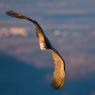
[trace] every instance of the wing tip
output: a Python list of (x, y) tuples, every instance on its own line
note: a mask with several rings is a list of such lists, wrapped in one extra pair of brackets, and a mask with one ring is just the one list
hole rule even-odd
[(21, 19), (26, 19), (27, 17), (23, 15), (18, 12), (13, 10), (10, 10), (6, 12), (7, 15), (13, 17)]
[(16, 12), (13, 10), (8, 10), (10, 11), (6, 11), (6, 14), (10, 16), (14, 16), (12, 15)]
[(57, 80), (54, 79), (52, 83), (53, 84), (51, 84), (54, 89), (59, 89), (63, 88), (64, 84), (64, 80), (59, 80), (61, 81)]

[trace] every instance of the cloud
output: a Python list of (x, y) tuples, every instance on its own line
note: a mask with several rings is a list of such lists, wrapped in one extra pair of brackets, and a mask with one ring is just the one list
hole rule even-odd
[(9, 34), (14, 35), (21, 36), (25, 36), (23, 37), (27, 36), (27, 32), (25, 28), (19, 27), (13, 27), (9, 29)]
[[(16, 3), (13, 2), (7, 5), (10, 6), (11, 4), (11, 8), (14, 7), (21, 10), (21, 12), (26, 14), (33, 18), (34, 17), (38, 18), (38, 17), (42, 19), (43, 23), (43, 26), (45, 26), (44, 21), (45, 19), (47, 23), (47, 27), (48, 32), (46, 32), (50, 38), (51, 42), (53, 42), (54, 46), (57, 46), (58, 51), (62, 51), (61, 52), (60, 54), (67, 58), (64, 58), (66, 62), (66, 68), (67, 74), (68, 72), (71, 77), (75, 77), (79, 76), (79, 77), (92, 72), (95, 72), (95, 68), (94, 64), (95, 60), (95, 55), (93, 51), (90, 51), (87, 49), (86, 48), (90, 47), (90, 50), (94, 49), (95, 46), (94, 41), (95, 38), (94, 23), (95, 25), (94, 20), (91, 16), (90, 19), (87, 15), (87, 17), (83, 16), (76, 18), (75, 18), (71, 15), (68, 17), (64, 18), (64, 14), (80, 14), (78, 15), (94, 12), (93, 9), (95, 9), (95, 1), (91, 0), (75, 0), (69, 1), (71, 0), (66, 0), (62, 1), (62, 0), (51, 2), (43, 0), (44, 1), (41, 0), (33, 4), (33, 6), (31, 6), (31, 3), (23, 4), (21, 6), (22, 0), (19, 4), (15, 2)], [(37, 38), (35, 37), (31, 38), (31, 39), (27, 37), (28, 38), (22, 39), (0, 39), (0, 51), (4, 50), (3, 51), (10, 54), (14, 56), (20, 60), (22, 60), (29, 64), (33, 63), (32, 65), (38, 68), (51, 67), (52, 62), (52, 58), (41, 52), (40, 51), (38, 45)], [(0, 21), (1, 27), (6, 25), (7, 26), (12, 26), (9, 28), (0, 28), (0, 37), (8, 36), (12, 35), (13, 36), (21, 36), (26, 37), (28, 34), (26, 26), (27, 27), (29, 28), (29, 32), (30, 30), (35, 28), (31, 28), (27, 22), (19, 21), (15, 20), (17, 19), (12, 20), (8, 20), (4, 19)], [(11, 27), (14, 25), (23, 25), (26, 27)], [(2, 5), (1, 3), (0, 8), (3, 9), (5, 5)], [(62, 18), (60, 18), (60, 13), (61, 15)], [(92, 4), (93, 2), (93, 6)], [(50, 33), (49, 31), (50, 29)]]
[(2, 1), (0, 3), (0, 14), (5, 12), (5, 11), (9, 9), (10, 5), (9, 7), (8, 3), (6, 3)]
[(28, 34), (26, 29), (22, 27), (13, 27), (9, 28), (0, 28), (0, 37), (4, 37), (5, 35), (5, 37), (12, 36), (19, 36), (26, 37)]
[[(78, 1), (72, 0), (74, 1), (63, 1), (49, 2), (39, 2), (36, 4), (34, 5), (37, 6), (39, 11), (42, 10), (44, 10), (42, 12), (49, 15), (50, 13), (50, 15), (61, 14), (61, 15), (64, 14), (85, 14), (94, 12), (95, 7), (94, 4), (95, 2), (94, 1), (90, 2), (88, 1), (87, 3), (87, 0), (85, 4), (83, 1)], [(93, 6), (90, 6), (91, 5)]]
[(46, 9), (48, 10), (44, 12), (49, 15), (50, 13), (50, 15), (61, 14), (61, 15), (64, 14), (84, 14), (88, 13), (88, 11), (84, 9), (80, 9), (76, 8), (78, 9), (72, 8), (65, 8), (61, 9), (63, 8), (60, 8), (56, 9), (49, 9), (51, 10)]
[[(90, 49), (90, 50), (95, 47), (92, 46), (94, 46), (92, 42), (92, 44), (87, 43), (88, 39), (89, 39), (88, 37), (92, 38), (94, 36), (92, 35), (94, 31), (86, 32), (88, 31), (84, 30), (87, 26), (88, 29), (86, 30), (90, 29), (90, 26), (88, 24), (84, 25), (78, 24), (68, 24), (64, 25), (65, 28), (69, 28), (70, 25), (69, 33), (68, 31), (63, 31), (59, 29), (54, 31), (55, 32), (49, 32), (50, 36), (48, 35), (50, 38), (51, 42), (53, 42), (54, 46), (58, 45), (57, 46), (58, 51), (61, 51), (60, 55), (67, 57), (66, 59), (64, 58), (66, 62), (67, 67), (66, 67), (68, 72), (67, 72), (69, 77), (79, 77), (76, 75), (78, 75), (82, 76), (87, 74), (88, 73), (95, 72), (95, 68), (94, 63), (95, 62), (94, 57), (94, 53), (93, 53), (86, 48), (87, 47), (91, 48)], [(52, 67), (52, 58), (48, 55), (44, 53), (40, 52), (39, 47), (37, 40), (37, 39), (34, 35), (34, 37), (23, 39), (6, 39), (0, 40), (0, 45), (1, 43), (0, 50), (6, 51), (5, 52), (9, 53), (14, 56), (20, 60), (22, 60), (29, 64), (33, 63), (32, 65), (38, 68)], [(15, 32), (11, 35), (19, 36), (17, 35), (24, 36), (22, 35), (26, 36), (21, 32), (20, 34), (17, 32), (16, 31), (27, 31), (27, 29), (22, 27), (13, 27), (9, 28), (1, 28), (2, 31), (10, 31), (12, 32), (8, 32), (9, 34), (14, 31)], [(81, 28), (84, 28), (81, 32), (71, 31), (72, 30), (74, 30), (74, 28), (77, 30)], [(85, 37), (87, 37), (86, 42), (85, 44)], [(55, 42), (56, 39), (56, 44)], [(28, 32), (24, 32), (26, 33)], [(68, 60), (68, 64), (67, 62)], [(16, 33), (18, 34), (15, 34)], [(83, 36), (84, 35), (86, 36)]]
[(80, 76), (84, 76), (89, 74), (95, 72), (94, 62), (95, 60), (94, 61), (94, 56), (93, 55), (89, 53), (90, 54), (79, 52), (80, 51), (75, 51), (73, 52), (71, 53), (73, 54), (69, 54), (68, 57), (69, 58), (65, 58), (68, 60), (68, 64), (66, 64), (66, 65), (68, 72), (67, 72), (69, 79), (70, 77), (79, 78)]
[(60, 30), (56, 30), (53, 32), (54, 36), (58, 37), (61, 36), (62, 32)]
[(95, 30), (91, 32), (90, 35), (91, 36), (95, 36)]
[(0, 2), (0, 9), (2, 12), (4, 8), (7, 8), (7, 5), (3, 3)]
[[(17, 39), (13, 40), (15, 39), (10, 40), (12, 39), (1, 40), (0, 42), (1, 46), (0, 44), (0, 50), (1, 50), (9, 54), (10, 54), (20, 60), (22, 60), (29, 64), (31, 64), (37, 68), (51, 68), (53, 64), (51, 63), (53, 62), (52, 58), (50, 54), (50, 52), (42, 52), (39, 50), (39, 46), (35, 40), (32, 40), (35, 38), (36, 40), (35, 36), (34, 38), (28, 39), (29, 38), (25, 39)], [(77, 45), (77, 41), (75, 41), (71, 44), (66, 40), (69, 39), (70, 41), (69, 37), (65, 37), (65, 44), (64, 41), (60, 41), (62, 42), (60, 43), (55, 42), (59, 45), (59, 48), (57, 48), (58, 51), (61, 50), (61, 53), (59, 53), (63, 56), (65, 56), (64, 60), (65, 60), (67, 74), (69, 75), (66, 75), (70, 78), (71, 77), (78, 77), (87, 75), (89, 73), (95, 72), (95, 68), (94, 63), (95, 62), (94, 53), (93, 56), (91, 52), (88, 53), (83, 51), (81, 53), (80, 49), (83, 48), (82, 43), (78, 44), (79, 46), (78, 48)], [(62, 37), (61, 40), (63, 40)], [(80, 40), (82, 39), (80, 38), (79, 38)], [(68, 52), (68, 53), (66, 52), (67, 50)], [(65, 34), (68, 35), (70, 34)], [(53, 44), (55, 44), (54, 42)]]
[(4, 4), (2, 3), (0, 3), (0, 8), (1, 10), (4, 6)]

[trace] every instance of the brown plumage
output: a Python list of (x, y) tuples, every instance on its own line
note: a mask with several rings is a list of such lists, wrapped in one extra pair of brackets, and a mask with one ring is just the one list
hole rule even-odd
[(54, 47), (53, 47), (48, 39), (44, 33), (43, 29), (41, 28), (37, 21), (31, 19), (19, 13), (12, 10), (10, 11), (9, 12), (8, 10), (7, 15), (21, 19), (25, 19), (30, 21), (35, 25), (35, 29), (36, 35), (39, 40), (40, 49), (43, 50), (48, 50), (46, 49), (50, 50), (54, 61), (53, 65), (54, 63), (54, 70), (53, 77), (52, 86), (57, 89), (60, 88), (62, 88), (64, 84), (65, 74), (65, 63), (62, 57), (61, 56)]

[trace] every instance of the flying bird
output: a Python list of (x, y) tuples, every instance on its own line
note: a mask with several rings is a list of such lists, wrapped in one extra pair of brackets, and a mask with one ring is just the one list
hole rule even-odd
[(41, 27), (36, 20), (30, 19), (30, 18), (19, 13), (13, 10), (9, 10), (11, 11), (7, 11), (6, 14), (13, 17), (21, 19), (24, 19), (30, 21), (35, 25), (35, 29), (36, 35), (39, 41), (39, 43), (40, 49), (44, 51), (45, 50), (50, 50), (51, 52), (52, 57), (54, 62), (53, 61), (54, 67), (53, 78), (52, 82), (52, 86), (57, 89), (62, 88), (64, 86), (65, 74), (65, 64), (64, 60), (58, 52), (51, 44), (49, 40), (44, 33), (43, 29)]

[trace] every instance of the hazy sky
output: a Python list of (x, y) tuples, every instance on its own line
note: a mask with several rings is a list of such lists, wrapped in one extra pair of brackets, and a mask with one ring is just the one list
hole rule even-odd
[[(95, 72), (95, 0), (0, 0), (0, 52), (12, 56), (17, 59), (17, 60), (22, 61), (35, 67), (35, 68), (44, 69), (44, 68), (49, 69), (53, 68), (52, 63), (53, 61), (50, 55), (50, 52), (42, 52), (39, 50), (38, 41), (35, 35), (34, 31), (35, 31), (33, 26), (30, 22), (24, 21), (9, 17), (4, 13), (8, 10), (14, 9), (32, 18), (37, 20), (43, 28), (44, 30), (51, 42), (60, 53), (64, 59), (66, 64), (67, 78), (67, 80), (71, 80), (69, 79), (75, 80), (80, 79), (84, 81), (86, 78), (87, 82), (92, 79), (94, 81), (90, 84), (90, 81), (87, 86), (93, 87), (94, 88), (90, 90), (90, 89), (84, 86), (85, 88), (82, 92), (84, 91), (87, 94), (80, 94), (83, 95), (95, 95), (95, 85), (91, 85), (91, 84), (95, 84), (95, 83), (92, 76)], [(67, 88), (62, 88), (66, 90), (64, 95), (70, 95), (65, 93), (67, 93)], [(75, 84), (78, 89), (82, 88), (76, 85), (80, 85), (76, 83)], [(73, 95), (74, 95), (74, 91), (72, 89), (71, 95)], [(88, 76), (92, 77), (88, 79), (87, 75)], [(48, 74), (47, 74), (46, 76), (52, 76)], [(61, 94), (65, 92), (62, 90)], [(89, 90), (89, 92), (85, 91)], [(47, 80), (50, 81), (50, 79)]]

